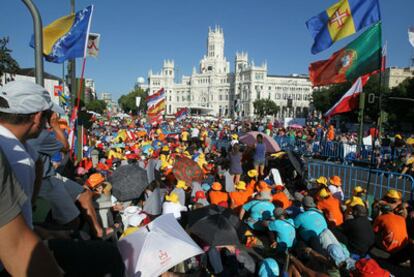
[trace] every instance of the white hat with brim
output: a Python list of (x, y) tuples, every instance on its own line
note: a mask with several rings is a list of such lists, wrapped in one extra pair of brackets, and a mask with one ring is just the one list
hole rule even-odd
[(0, 112), (11, 114), (30, 114), (48, 110), (51, 110), (60, 114), (65, 114), (64, 110), (58, 105), (53, 102), (47, 90), (41, 86), (29, 81), (19, 80), (10, 82), (0, 88)]

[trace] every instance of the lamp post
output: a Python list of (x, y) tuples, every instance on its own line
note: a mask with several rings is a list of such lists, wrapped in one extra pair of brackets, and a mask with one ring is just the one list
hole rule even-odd
[(22, 0), (29, 10), (31, 14), (33, 19), (34, 31), (35, 56), (35, 75), (36, 83), (44, 87), (43, 71), (44, 73), (43, 56), (43, 50), (42, 21), (40, 14), (37, 8), (34, 3), (30, 0)]

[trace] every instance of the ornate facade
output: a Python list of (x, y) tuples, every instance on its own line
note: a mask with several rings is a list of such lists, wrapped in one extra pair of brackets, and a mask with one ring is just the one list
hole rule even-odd
[(312, 92), (311, 84), (307, 76), (294, 74), (290, 76), (268, 75), (267, 64), (256, 65), (248, 60), (248, 53), (236, 53), (233, 73), (230, 69), (230, 64), (224, 55), (224, 32), (219, 26), (215, 28), (209, 28), (206, 53), (200, 62), (198, 70), (194, 67), (191, 76), (182, 76), (181, 81), (176, 83), (174, 61), (165, 59), (161, 72), (153, 73), (151, 69), (148, 74), (148, 84), (141, 86), (149, 89), (150, 95), (163, 87), (166, 92), (167, 102), (166, 114), (173, 114), (179, 109), (185, 107), (189, 108), (193, 114), (206, 114), (229, 117), (233, 116), (254, 117), (254, 111), (253, 104), (256, 99), (268, 98), (274, 101), (280, 108), (277, 118), (292, 117), (305, 117), (308, 113)]

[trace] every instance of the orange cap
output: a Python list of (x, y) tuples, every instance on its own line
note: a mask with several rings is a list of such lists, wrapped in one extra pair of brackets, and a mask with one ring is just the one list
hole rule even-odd
[(265, 191), (269, 191), (270, 189), (267, 183), (263, 181), (260, 181), (256, 187), (256, 190), (259, 192)]
[(218, 191), (222, 190), (222, 185), (218, 182), (214, 182), (211, 187), (212, 189)]
[(338, 176), (332, 176), (330, 179), (330, 183), (335, 186), (341, 186), (341, 184), (342, 182), (340, 177)]
[(92, 189), (99, 185), (100, 184), (105, 181), (105, 179), (103, 175), (99, 173), (95, 173), (91, 175), (90, 176), (86, 182), (87, 186)]

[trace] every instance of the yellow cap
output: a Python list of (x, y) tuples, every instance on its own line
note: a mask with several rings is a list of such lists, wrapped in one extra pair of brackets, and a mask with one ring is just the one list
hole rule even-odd
[(235, 184), (235, 188), (239, 190), (246, 190), (246, 183), (243, 181), (239, 181), (239, 182)]
[(325, 188), (324, 188), (320, 190), (319, 195), (321, 198), (325, 198), (331, 195), (330, 194)]
[(394, 136), (396, 137), (394, 138), (398, 139), (402, 139), (402, 136), (399, 134), (398, 134)]
[(176, 185), (176, 189), (177, 188), (187, 189), (188, 188), (185, 181), (181, 180), (178, 180)]
[(253, 169), (248, 171), (248, 176), (252, 178), (258, 176), (258, 174), (257, 170)]
[(325, 186), (327, 185), (328, 181), (326, 177), (322, 176), (320, 176), (320, 177), (316, 179), (316, 183), (321, 184)]
[(170, 195), (166, 195), (165, 198), (166, 200), (170, 202), (177, 203), (179, 202), (179, 198), (177, 194), (175, 193), (171, 193)]
[(387, 192), (386, 197), (387, 197), (399, 200), (402, 198), (401, 192), (398, 191), (394, 189), (391, 189)]
[(168, 146), (163, 146), (161, 150), (161, 151), (166, 152), (170, 150)]
[(353, 207), (358, 205), (365, 206), (364, 203), (364, 202), (361, 198), (356, 196), (353, 196), (345, 202), (345, 205), (348, 207)]
[(237, 140), (238, 139), (238, 135), (236, 134), (232, 134), (232, 136), (231, 136), (233, 140)]
[(355, 195), (359, 193), (366, 193), (366, 189), (365, 189), (360, 186), (356, 186), (353, 190), (353, 194)]

